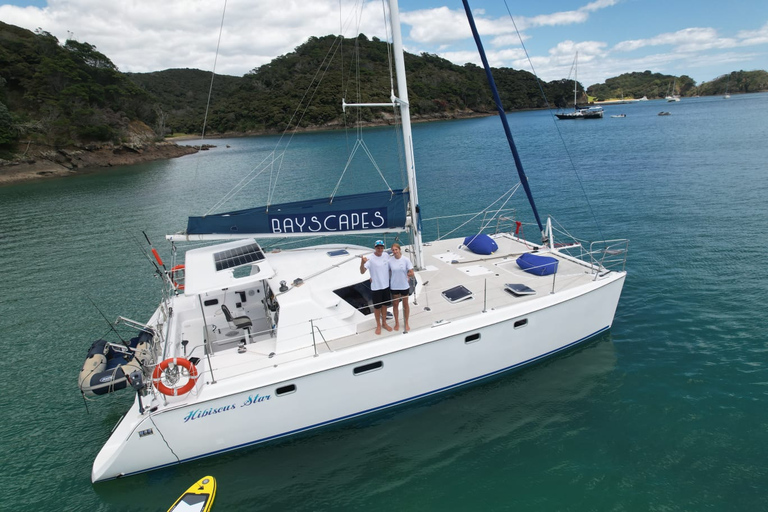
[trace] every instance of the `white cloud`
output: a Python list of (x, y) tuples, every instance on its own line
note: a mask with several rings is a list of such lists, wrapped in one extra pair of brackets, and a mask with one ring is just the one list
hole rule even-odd
[(522, 36), (523, 42), (531, 38), (525, 34), (521, 34), (519, 38), (517, 34), (508, 34), (496, 37), (495, 37), (490, 41), (491, 45), (498, 47), (501, 46), (514, 46), (519, 44)]
[(439, 8), (413, 11), (401, 13), (401, 21), (411, 26), (409, 37), (418, 43), (427, 44), (449, 44), (472, 37), (465, 14), (461, 11), (451, 10), (446, 7)]
[(740, 45), (745, 46), (764, 44), (768, 43), (768, 22), (757, 30), (751, 31), (741, 31), (736, 35), (740, 42)]
[(558, 26), (583, 23), (587, 20), (589, 16), (588, 12), (579, 10), (575, 11), (568, 11), (536, 16), (531, 18), (522, 18), (520, 21), (519, 26), (526, 28), (549, 26)]
[(618, 0), (597, 0), (581, 8), (580, 10), (591, 12), (597, 11), (597, 10), (616, 5), (618, 2)]
[(719, 37), (717, 31), (712, 28), (694, 28), (683, 29), (672, 33), (666, 33), (658, 35), (652, 38), (644, 39), (623, 41), (615, 45), (613, 50), (619, 52), (627, 52), (634, 51), (647, 46), (660, 46), (665, 45), (672, 46), (676, 52), (684, 52), (697, 51), (716, 48), (731, 48), (736, 46), (740, 43), (736, 39)]
[[(516, 34), (515, 23), (520, 32), (532, 27), (557, 26), (584, 23), (589, 17), (589, 13), (616, 4), (617, 0), (598, 0), (576, 10), (553, 13), (531, 17), (516, 17), (514, 22), (507, 16), (493, 19), (486, 16), (484, 9), (474, 9), (473, 14), (479, 33), (483, 36), (498, 36), (497, 40), (503, 39), (515, 45), (519, 41)], [(472, 37), (464, 11), (459, 9), (453, 10), (443, 6), (436, 8), (419, 10), (401, 13), (401, 20), (412, 27), (409, 35), (414, 41), (424, 44), (447, 44), (457, 42)], [(523, 35), (524, 41), (528, 37)]]
[[(0, 6), (0, 20), (32, 30), (39, 27), (63, 41), (71, 34), (74, 39), (95, 45), (97, 49), (111, 58), (121, 71), (145, 72), (176, 67), (189, 67), (210, 70), (214, 63), (224, 3), (198, 0), (135, 0), (123, 2), (96, 0), (49, 0), (47, 8)], [(364, 8), (374, 14), (362, 17), (376, 22), (377, 28), (353, 19), (339, 20), (339, 2), (332, 0), (314, 0), (310, 2), (294, 0), (228, 0), (216, 72), (240, 75), (294, 49), (312, 35), (339, 34), (341, 23), (350, 34), (364, 33), (383, 37), (383, 30), (378, 29), (382, 17), (380, 5), (372, 3)]]

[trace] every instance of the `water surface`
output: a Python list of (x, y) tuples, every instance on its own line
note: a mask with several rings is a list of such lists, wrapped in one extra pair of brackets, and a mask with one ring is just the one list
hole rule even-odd
[[(159, 302), (159, 283), (142, 253), (144, 230), (166, 258), (171, 254), (163, 235), (183, 229), (187, 215), (203, 215), (275, 146), (276, 137), (209, 141), (218, 148), (181, 158), (73, 177), (0, 188), (0, 373), (0, 458), (6, 464), (0, 482), (12, 510), (164, 510), (190, 484), (207, 473), (219, 479), (217, 510), (764, 510), (768, 476), (768, 352), (764, 304), (768, 289), (768, 273), (757, 257), (768, 242), (768, 145), (768, 93), (720, 98), (685, 99), (675, 105), (657, 101), (608, 107), (602, 121), (554, 121), (547, 112), (514, 113), (509, 119), (540, 210), (580, 237), (630, 238), (629, 273), (612, 332), (578, 349), (536, 366), (470, 388), (301, 437), (94, 486), (89, 482), (92, 460), (133, 398), (126, 392), (85, 405), (77, 389), (77, 375), (91, 341), (108, 333), (104, 316), (146, 320)], [(414, 125), (414, 138), (422, 210), (427, 217), (480, 210), (518, 181), (497, 118)], [(297, 135), (278, 177), (275, 202), (331, 193), (342, 173), (354, 131)], [(398, 143), (387, 129), (373, 129), (363, 135), (383, 173), (381, 178), (365, 157), (356, 159), (340, 181), (345, 194), (386, 183), (394, 188), (403, 185), (393, 157)], [(269, 196), (269, 179), (255, 181), (228, 206), (238, 208), (263, 203)], [(512, 199), (529, 237), (535, 237), (533, 222), (521, 190)], [(436, 235), (435, 225), (424, 225), (429, 237)]]

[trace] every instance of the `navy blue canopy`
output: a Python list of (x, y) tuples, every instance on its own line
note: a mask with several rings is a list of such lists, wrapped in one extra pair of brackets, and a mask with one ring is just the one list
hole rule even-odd
[(281, 234), (302, 233), (306, 234), (354, 231), (370, 231), (405, 228), (407, 204), (409, 196), (405, 190), (395, 190), (335, 197), (331, 202), (328, 198), (280, 204), (200, 217), (189, 217), (188, 221), (187, 234)]

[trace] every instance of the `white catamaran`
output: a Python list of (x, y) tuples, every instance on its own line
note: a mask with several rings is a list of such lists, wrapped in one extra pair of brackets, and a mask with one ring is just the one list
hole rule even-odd
[[(541, 244), (527, 241), (513, 232), (473, 233), (471, 237), (422, 242), (402, 42), (396, 0), (388, 0), (397, 87), (388, 106), (400, 112), (408, 186), (405, 190), (337, 197), (331, 201), (294, 203), (190, 218), (186, 232), (168, 236), (171, 241), (219, 240), (223, 243), (187, 250), (183, 264), (173, 261), (172, 270), (163, 271), (165, 294), (160, 306), (145, 325), (119, 318), (140, 330), (135, 343), (127, 343), (118, 365), (122, 386), (136, 389), (136, 398), (95, 459), (91, 479), (96, 482), (153, 470), (283, 437), (388, 408), (484, 379), (526, 365), (583, 342), (611, 328), (625, 278), (626, 240), (564, 245), (555, 243), (552, 222), (540, 220), (502, 109), (500, 114), (520, 177), (542, 234)], [(257, 240), (284, 231), (343, 234), (361, 230), (365, 233), (403, 232), (408, 229), (412, 241), (404, 247), (412, 258), (417, 275), (411, 300), (410, 331), (375, 334), (368, 273), (360, 274), (360, 258), (373, 252), (370, 247), (338, 243), (269, 252)], [(98, 383), (90, 383), (89, 375), (106, 371), (108, 345), (94, 346), (81, 376), (81, 386), (100, 394)], [(497, 104), (501, 106), (466, 0), (465, 7)], [(132, 357), (142, 364), (128, 365)]]

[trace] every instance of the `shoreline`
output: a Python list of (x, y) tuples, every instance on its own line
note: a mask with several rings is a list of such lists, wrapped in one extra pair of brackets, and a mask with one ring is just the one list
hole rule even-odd
[[(149, 143), (137, 145), (104, 146), (95, 148), (68, 148), (55, 150), (48, 148), (37, 151), (34, 156), (14, 161), (0, 161), (0, 187), (55, 178), (63, 178), (89, 172), (100, 172), (113, 167), (174, 158), (198, 152), (199, 148), (194, 145), (178, 145), (176, 141), (204, 140), (279, 135), (277, 131), (244, 132), (207, 134), (204, 138), (198, 135), (184, 134), (168, 137), (161, 142)], [(424, 116), (412, 119), (412, 123), (421, 123), (487, 117), (496, 113), (456, 112), (451, 115), (443, 114)], [(336, 125), (327, 125), (320, 127), (299, 128), (297, 132), (304, 133), (342, 130), (344, 126)], [(395, 124), (387, 120), (379, 123), (366, 123), (364, 128), (375, 128)], [(209, 148), (204, 144), (202, 150)]]
[(35, 155), (22, 160), (10, 161), (0, 161), (0, 186), (5, 186), (54, 178), (62, 178), (92, 172), (100, 172), (108, 168), (179, 157), (197, 152), (198, 148), (191, 146), (182, 146), (169, 141), (135, 145), (107, 146), (90, 149), (72, 148), (42, 151)]

